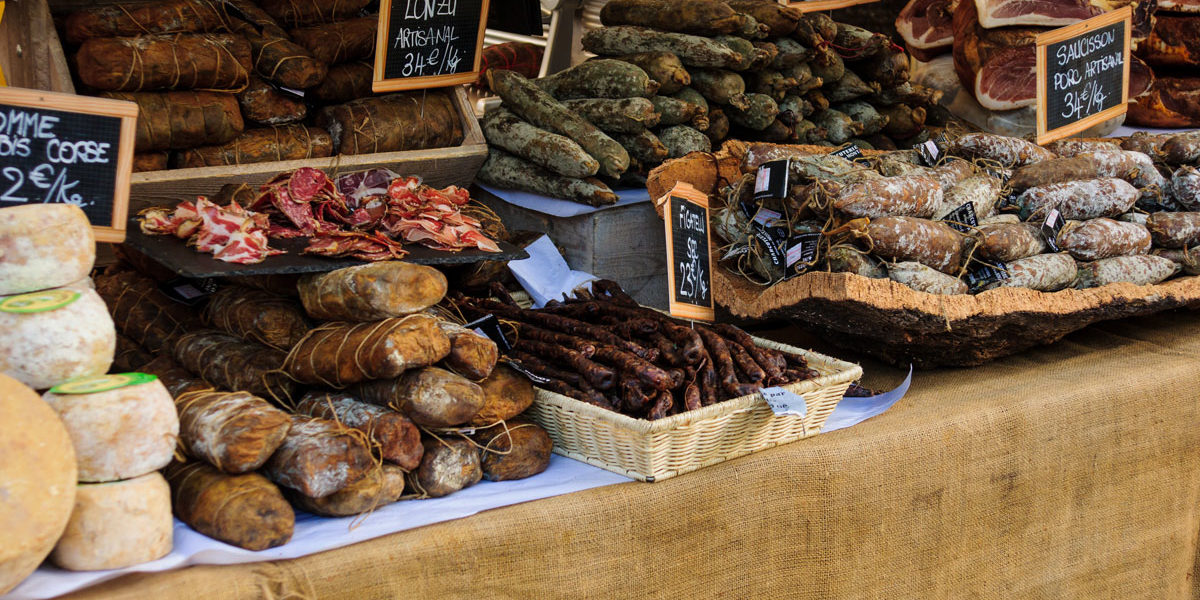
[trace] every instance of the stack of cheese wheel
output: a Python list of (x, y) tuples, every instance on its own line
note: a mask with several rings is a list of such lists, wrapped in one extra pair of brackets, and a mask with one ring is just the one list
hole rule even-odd
[(173, 525), (167, 483), (156, 471), (170, 461), (179, 432), (173, 401), (161, 383), (152, 376), (133, 374), (107, 376), (115, 350), (115, 327), (104, 303), (87, 278), (95, 259), (95, 243), (90, 223), (80, 207), (62, 204), (37, 204), (0, 209), (0, 371), (34, 389), (51, 389), (42, 398), (59, 416), (73, 446), (78, 465), (73, 511), (50, 559), (60, 567), (75, 570), (116, 569), (158, 558), (171, 550)]

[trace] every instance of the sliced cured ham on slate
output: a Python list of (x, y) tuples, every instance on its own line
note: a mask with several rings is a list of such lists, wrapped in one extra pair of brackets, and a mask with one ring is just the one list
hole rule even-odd
[(938, 55), (951, 51), (954, 37), (953, 22), (954, 12), (960, 0), (910, 0), (908, 4), (902, 9), (895, 22), (896, 29), (904, 40), (910, 53), (920, 61), (928, 62)]

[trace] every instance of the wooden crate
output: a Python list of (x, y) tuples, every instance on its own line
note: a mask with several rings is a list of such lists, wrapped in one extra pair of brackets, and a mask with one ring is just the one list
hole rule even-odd
[[(221, 166), (134, 173), (131, 180), (131, 213), (147, 206), (176, 203), (182, 198), (213, 194), (225, 183), (246, 183), (257, 185), (265, 182), (278, 173), (303, 167), (321, 168), (333, 174), (385, 166), (403, 175), (418, 175), (426, 183), (438, 187), (470, 184), (487, 156), (487, 144), (462, 86), (452, 88), (455, 105), (462, 121), (464, 141), (456, 147), (357, 155), (340, 155), (326, 158), (271, 162), (236, 166)], [(47, 56), (41, 61), (56, 66), (46, 71), (53, 76), (24, 77), (10, 85), (74, 93), (63, 49), (51, 20), (51, 14), (61, 17), (85, 6), (116, 4), (116, 0), (42, 0), (10, 0), (0, 30), (11, 28), (24, 35), (22, 15), (16, 8), (38, 15), (41, 20), (29, 37), (38, 41), (39, 53)], [(14, 46), (0, 38), (8, 55), (14, 54)], [(147, 0), (120, 0), (122, 5), (144, 4)]]
[(575, 217), (557, 217), (516, 206), (477, 188), (473, 194), (496, 212), (509, 230), (532, 230), (547, 233), (563, 251), (568, 264), (574, 269), (619, 282), (623, 288), (641, 304), (663, 309), (667, 308), (666, 255), (663, 222), (656, 214), (652, 203), (647, 202), (617, 207)]

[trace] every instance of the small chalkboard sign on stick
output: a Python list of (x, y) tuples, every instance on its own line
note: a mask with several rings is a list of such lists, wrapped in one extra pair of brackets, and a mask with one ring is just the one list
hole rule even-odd
[(490, 0), (381, 0), (374, 67), (373, 92), (385, 92), (446, 86), (473, 82), (477, 79)]
[(786, 2), (787, 6), (798, 10), (803, 13), (818, 12), (832, 10), (876, 2), (879, 0), (803, 0)]
[(15, 88), (0, 88), (0, 208), (23, 204), (66, 203), (79, 205), (91, 222), (97, 241), (117, 243), (124, 242), (138, 105), (130, 102)]
[(1128, 99), (1131, 21), (1132, 9), (1128, 6), (1089, 19), (1038, 35), (1036, 41), (1037, 121), (1037, 143), (1043, 144), (1078, 133), (1094, 125), (1125, 113)]
[(688, 184), (680, 182), (668, 193), (664, 214), (668, 270), (669, 302), (669, 311), (671, 315), (694, 320), (710, 321), (714, 320), (714, 305), (712, 296), (710, 255), (711, 239), (709, 231), (708, 204), (707, 196)]

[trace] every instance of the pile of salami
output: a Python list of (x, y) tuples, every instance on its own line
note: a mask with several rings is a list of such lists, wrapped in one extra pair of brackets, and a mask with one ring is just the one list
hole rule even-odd
[(94, 94), (138, 103), (135, 171), (228, 165), (453, 146), (463, 141), (462, 121), (450, 94), (443, 91), (372, 96), (371, 85), (377, 15), (359, 16), (369, 2), (352, 0), (329, 5), (278, 0), (213, 2), (209, 0), (160, 0), (129, 6), (118, 4), (84, 8), (68, 16), (63, 23), (62, 38), (75, 49), (73, 67), (82, 89)]
[(894, 149), (926, 140), (927, 109), (939, 100), (938, 92), (909, 84), (909, 56), (886, 36), (837, 22), (821, 12), (806, 14), (771, 0), (706, 0), (695, 2), (660, 0), (611, 0), (600, 13), (605, 27), (584, 33), (582, 46), (599, 57), (554, 75), (531, 81), (511, 72), (491, 71), (489, 87), (504, 100), (501, 107), (488, 113), (481, 122), (492, 151), (479, 176), (486, 183), (599, 205), (617, 201), (609, 186), (617, 181), (640, 185), (648, 171), (665, 160), (696, 151), (710, 151), (727, 138), (834, 146), (851, 140), (863, 148)]
[[(1200, 132), (1171, 136), (1140, 135), (1108, 141), (1062, 140), (1044, 148), (1023, 140), (988, 134), (968, 134), (946, 143), (939, 161), (917, 151), (892, 152), (852, 161), (833, 155), (804, 154), (784, 146), (750, 145), (743, 164), (744, 178), (726, 190), (724, 206), (715, 211), (712, 228), (725, 243), (723, 266), (766, 285), (815, 269), (892, 279), (922, 292), (965, 295), (1007, 285), (1049, 292), (1069, 287), (1090, 288), (1122, 281), (1142, 285), (1158, 283), (1182, 271), (1200, 274), (1195, 248), (1200, 242)], [(784, 198), (754, 198), (754, 179), (761, 164), (788, 158), (792, 186)], [(796, 250), (803, 242), (808, 252)]]
[[(179, 441), (184, 455), (166, 468), (177, 517), (201, 533), (240, 547), (257, 550), (283, 545), (292, 537), (294, 508), (329, 517), (363, 514), (400, 499), (444, 496), (480, 481), (525, 478), (547, 467), (552, 443), (541, 427), (519, 416), (533, 401), (532, 383), (504, 366), (497, 367), (498, 350), (493, 341), (429, 311), (446, 294), (447, 280), (438, 270), (391, 260), (302, 278), (244, 277), (219, 287), (199, 313), (160, 294), (157, 280), (122, 262), (97, 278), (97, 290), (107, 301), (118, 331), (116, 367), (155, 374), (166, 384), (179, 416)], [(133, 263), (144, 264), (136, 255), (126, 255)]]
[(502, 290), (497, 290), (498, 299), (457, 296), (450, 299), (455, 310), (470, 318), (496, 316), (512, 328), (513, 349), (506, 354), (529, 371), (542, 378), (541, 387), (590, 404), (638, 418), (654, 420), (753, 393), (765, 386), (785, 385), (821, 375), (809, 367), (804, 357), (757, 346), (747, 333), (729, 324), (702, 325), (682, 322), (640, 306), (612, 281), (593, 282), (591, 292), (577, 291), (577, 297), (564, 303), (553, 302), (539, 310), (519, 308)]
[[(1022, 0), (910, 0), (896, 19), (896, 27), (914, 58), (927, 63), (940, 55), (953, 52), (953, 66), (964, 90), (968, 90), (983, 108), (993, 111), (1006, 111), (1033, 106), (1036, 100), (1035, 39), (1038, 34), (1084, 20), (1127, 5), (1133, 5), (1132, 43), (1145, 47), (1154, 23), (1155, 0), (1052, 0), (1041, 2), (1026, 2)], [(1137, 98), (1147, 93), (1154, 77), (1149, 67), (1136, 57), (1131, 57), (1129, 98)]]

